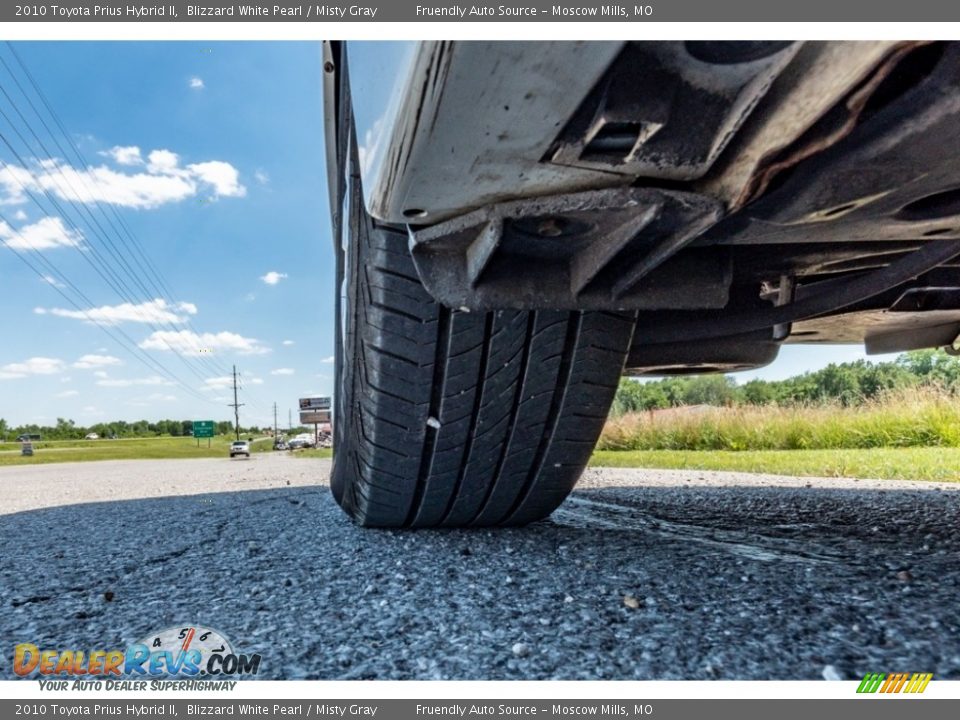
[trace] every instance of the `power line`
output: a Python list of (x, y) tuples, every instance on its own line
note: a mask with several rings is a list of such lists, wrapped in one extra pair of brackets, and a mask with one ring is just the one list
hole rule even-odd
[[(85, 251), (79, 250), (81, 256), (120, 297), (133, 305), (137, 304), (136, 300), (132, 299), (122, 291), (117, 288), (101, 270), (97, 263), (92, 260)], [(76, 225), (68, 214), (64, 212), (57, 202), (53, 199), (48, 190), (44, 189), (43, 192), (57, 209), (59, 213), (69, 224), (74, 231), (82, 235), (82, 231)], [(205, 376), (188, 363), (183, 355), (178, 352), (161, 335), (161, 339), (168, 347), (201, 381), (205, 380)], [(45, 212), (47, 211), (28, 187), (17, 176), (17, 182), (34, 203)], [(0, 133), (0, 139), (14, 154), (21, 163), (23, 162), (18, 153), (3, 133)], [(92, 255), (96, 258), (101, 258), (96, 249), (90, 245)], [(147, 324), (156, 332), (160, 332), (158, 327), (153, 323), (148, 321)], [(10, 166), (0, 158), (0, 164), (5, 170)], [(93, 309), (93, 303), (87, 299), (91, 309)], [(31, 171), (27, 170), (35, 180), (36, 178)], [(17, 173), (9, 173), (15, 177)], [(76, 292), (76, 287), (71, 284)], [(0, 115), (4, 115), (1, 109)], [(9, 222), (5, 221), (12, 228)], [(22, 234), (17, 231), (22, 238)]]
[[(90, 322), (98, 327), (122, 347), (126, 349), (150, 370), (161, 373), (195, 397), (205, 402), (212, 402), (185, 383), (177, 375), (139, 348), (134, 340), (120, 328), (115, 328), (119, 338), (106, 326), (95, 320), (78, 304), (57, 285), (51, 283), (51, 287), (71, 305), (84, 315)], [(62, 282), (71, 289), (83, 300), (89, 304), (89, 300), (64, 274), (37, 251), (19, 231), (12, 227), (6, 217), (0, 212), (0, 220), (19, 236), (30, 252), (38, 256), (40, 260), (54, 275), (49, 276), (55, 280), (59, 277)], [(24, 263), (42, 280), (46, 281), (47, 277), (24, 255), (5, 242), (1, 243)]]
[[(206, 383), (203, 367), (223, 375), (229, 373), (218, 359), (206, 354), (196, 354), (191, 361), (172, 345), (139, 305), (139, 290), (145, 302), (158, 296), (175, 309), (177, 304), (165, 279), (113, 203), (100, 201), (102, 194), (91, 188), (88, 178), (97, 186), (97, 178), (90, 175), (88, 163), (14, 46), (8, 42), (7, 47), (80, 165), (72, 159), (6, 60), (0, 57), (0, 61), (37, 119), (65, 160), (88, 195), (86, 202), (65, 171), (67, 167), (55, 157), (9, 92), (0, 84), (0, 90), (49, 162), (44, 168), (51, 171), (42, 181), (4, 134), (0, 137), (49, 203), (72, 230), (88, 240), (83, 249), (77, 248), (86, 261), (115, 294), (132, 305), (134, 310), (193, 374)], [(146, 353), (121, 328), (116, 330), (130, 345), (117, 341), (148, 367), (154, 366), (193, 395), (207, 402), (213, 402), (196, 392), (163, 364)], [(94, 304), (60, 269), (27, 242), (21, 232), (11, 227), (46, 268), (93, 310)], [(21, 173), (11, 173), (30, 200), (46, 214), (51, 214), (37, 196), (20, 178)], [(118, 339), (58, 287), (53, 288), (91, 322), (98, 325), (113, 338)], [(31, 144), (8, 115), (0, 108), (0, 113), (27, 151), (31, 151)], [(51, 188), (59, 194), (89, 231), (89, 235), (83, 232), (75, 220), (52, 194)], [(25, 256), (9, 248), (40, 277), (45, 277)], [(186, 313), (182, 320), (197, 338), (202, 337)], [(175, 327), (170, 319), (159, 319), (160, 324), (175, 332), (182, 332), (182, 327)], [(238, 376), (234, 367), (234, 400), (237, 404)], [(91, 241), (95, 238), (105, 249), (109, 258)], [(91, 209), (92, 204), (104, 219), (103, 225)], [(252, 394), (254, 405), (266, 410)], [(107, 227), (118, 240), (119, 246), (111, 239)]]
[[(89, 167), (88, 163), (48, 100), (27, 66), (11, 42), (7, 41), (7, 46), (58, 128), (82, 166)], [(172, 302), (172, 294), (159, 273), (136, 239), (129, 230), (122, 217), (112, 204), (107, 204), (117, 221), (122, 226), (143, 260), (150, 269), (158, 284), (166, 290)], [(14, 74), (0, 56), (0, 60), (5, 67), (33, 111), (71, 166), (76, 167), (45, 122), (42, 115), (36, 108)], [(99, 200), (95, 200), (98, 207), (105, 214), (102, 205)]]
[(238, 442), (240, 438), (239, 423), (239, 407), (243, 406), (243, 403), (238, 403), (237, 373), (235, 364), (233, 367), (233, 392), (234, 402), (228, 405), (229, 407), (233, 407), (235, 415), (235, 427), (236, 439)]
[[(177, 305), (166, 282), (113, 204), (106, 203), (117, 224), (107, 215), (104, 205), (90, 187), (85, 170), (89, 164), (58, 116), (30, 71), (11, 42), (7, 42), (8, 48), (68, 145), (79, 160), (82, 167), (77, 167), (57, 138), (6, 61), (0, 56), (0, 62), (10, 75), (25, 100), (90, 195), (91, 200), (145, 279), (146, 283), (109, 238), (104, 228), (84, 203), (84, 210), (100, 232), (94, 232), (97, 237), (105, 241), (110, 253), (132, 278), (143, 292), (145, 299), (150, 300), (151, 292), (145, 284), (152, 286), (153, 294), (170, 303), (172, 309)], [(54, 163), (53, 168), (67, 183), (78, 200), (79, 195), (57, 162), (4, 88), (3, 92), (46, 155)], [(219, 361), (207, 355), (198, 355), (198, 363), (212, 369), (219, 374), (226, 374), (226, 369)], [(196, 337), (201, 336), (187, 314), (183, 319)], [(25, 145), (29, 145), (8, 118), (9, 122)], [(129, 246), (118, 229), (118, 224), (130, 242)], [(126, 284), (121, 282), (128, 293), (135, 296)], [(166, 325), (176, 332), (171, 322), (167, 321)], [(164, 340), (170, 349), (179, 355), (175, 349)], [(134, 247), (137, 256), (130, 252), (130, 247)]]
[[(85, 260), (120, 298), (131, 304), (136, 309), (140, 301), (148, 301), (148, 298), (139, 299), (109, 262), (99, 251), (95, 245), (89, 243), (87, 247), (98, 262), (94, 262), (83, 249), (77, 248)], [(28, 166), (25, 160), (5, 135), (0, 132), (0, 138), (55, 209), (58, 215), (67, 222), (72, 230), (82, 236), (86, 235), (36, 175)], [(24, 192), (44, 213), (50, 214), (34, 193), (15, 172), (10, 172)], [(199, 379), (204, 380), (205, 376), (186, 360), (166, 339), (161, 336), (162, 340)], [(29, 150), (29, 144), (4, 111), (0, 108), (0, 113), (23, 143)], [(66, 201), (82, 219), (83, 215), (76, 203), (57, 181), (58, 186)], [(156, 332), (160, 332), (159, 328), (140, 311), (141, 318)], [(98, 239), (103, 240), (103, 236), (87, 221), (87, 227)], [(101, 229), (89, 209), (82, 205), (82, 200), (81, 205), (96, 225)], [(118, 252), (108, 238), (108, 242), (113, 248), (112, 254), (115, 258)], [(176, 328), (167, 321), (166, 326), (176, 333)], [(128, 275), (136, 275), (126, 263)], [(31, 134), (46, 148), (31, 129)], [(58, 173), (67, 180), (62, 170), (58, 169)], [(7, 93), (0, 85), (0, 92)], [(50, 161), (56, 162), (49, 154)], [(5, 168), (10, 167), (3, 162)], [(76, 196), (76, 191), (71, 188)]]

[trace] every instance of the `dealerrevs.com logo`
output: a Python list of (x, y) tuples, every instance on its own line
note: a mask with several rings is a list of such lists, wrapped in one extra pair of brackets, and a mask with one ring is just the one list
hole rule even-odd
[[(34, 643), (19, 643), (14, 650), (13, 669), (16, 675), (23, 677), (110, 680), (114, 678), (134, 679), (173, 678), (206, 679), (204, 686), (210, 685), (209, 680), (256, 676), (260, 669), (261, 655), (237, 653), (228, 639), (218, 631), (198, 626), (175, 626), (149, 635), (123, 649), (42, 649)], [(110, 689), (131, 689), (124, 686)]]

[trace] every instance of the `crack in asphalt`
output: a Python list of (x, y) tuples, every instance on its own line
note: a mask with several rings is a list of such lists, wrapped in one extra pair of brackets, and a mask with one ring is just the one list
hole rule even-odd
[[(227, 519), (218, 522), (213, 528), (211, 536), (197, 542), (160, 555), (147, 558), (135, 564), (131, 563), (125, 566), (120, 575), (107, 578), (102, 583), (104, 587), (140, 573), (145, 567), (165, 564), (183, 557), (192, 551), (197, 551), (205, 546), (219, 543), (233, 520)], [(39, 594), (20, 599), (14, 597), (10, 601), (10, 606), (17, 607), (37, 603), (42, 603), (54, 600), (64, 593), (77, 594), (87, 593), (95, 588), (89, 587), (73, 586), (62, 590), (48, 590), (48, 594)], [(281, 498), (271, 497), (254, 500), (248, 503), (246, 507), (285, 502), (295, 502), (299, 505), (307, 501), (302, 498), (292, 498), (288, 495)], [(85, 619), (102, 613), (79, 613), (76, 619)]]
[(841, 562), (852, 564), (848, 557), (821, 549), (814, 551), (782, 547), (788, 542), (777, 538), (751, 533), (754, 542), (744, 542), (731, 536), (743, 536), (743, 531), (730, 531), (710, 526), (681, 523), (657, 517), (635, 506), (601, 501), (573, 494), (550, 518), (555, 524), (586, 529), (597, 527), (608, 530), (643, 531), (676, 540), (690, 541), (750, 559), (765, 562), (791, 562), (825, 564), (829, 565)]
[[(51, 506), (4, 514), (0, 528), (0, 641), (59, 648), (122, 647), (159, 628), (191, 622), (221, 631), (246, 653), (261, 653), (264, 679), (818, 679), (827, 665), (849, 680), (878, 667), (919, 667), (941, 678), (960, 678), (960, 566), (960, 494), (929, 491), (929, 484), (884, 486), (865, 491), (852, 481), (831, 480), (829, 489), (805, 479), (783, 479), (794, 486), (769, 487), (753, 476), (642, 472), (591, 473), (551, 519), (516, 529), (373, 530), (351, 524), (324, 484), (330, 461), (267, 457), (241, 476), (239, 465), (211, 460), (145, 461), (97, 471), (79, 466), (70, 472), (88, 473), (87, 485), (61, 485), (62, 472), (37, 470), (28, 483), (31, 498), (43, 495)], [(13, 498), (23, 482), (11, 475), (0, 489)], [(0, 677), (11, 677), (10, 654), (0, 653)], [(110, 494), (108, 501), (88, 503), (90, 493)], [(171, 496), (155, 497), (157, 488), (170, 488)], [(78, 537), (78, 528), (96, 530)]]

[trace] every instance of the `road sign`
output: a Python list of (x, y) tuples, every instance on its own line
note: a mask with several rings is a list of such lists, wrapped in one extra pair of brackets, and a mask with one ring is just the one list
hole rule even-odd
[(325, 410), (329, 411), (331, 408), (331, 397), (327, 396), (321, 396), (323, 397), (299, 398), (299, 406), (301, 411), (312, 410)]
[(196, 438), (212, 438), (215, 434), (215, 423), (211, 420), (204, 420), (202, 421), (193, 421), (192, 425), (193, 435)]
[(329, 424), (331, 419), (331, 414), (329, 410), (305, 410), (300, 412), (300, 422), (302, 425), (315, 424)]

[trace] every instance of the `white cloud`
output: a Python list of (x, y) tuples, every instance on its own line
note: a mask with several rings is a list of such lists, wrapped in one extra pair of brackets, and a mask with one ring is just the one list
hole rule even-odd
[(144, 161), (141, 155), (140, 147), (134, 146), (115, 146), (109, 150), (100, 152), (99, 155), (111, 158), (115, 162), (120, 165), (128, 166), (135, 165), (142, 165)]
[(257, 339), (244, 337), (238, 334), (227, 331), (222, 331), (218, 333), (204, 333), (198, 334), (191, 331), (183, 330), (179, 331), (155, 331), (139, 344), (139, 348), (155, 350), (174, 350), (190, 356), (198, 356), (201, 352), (224, 351), (231, 351), (245, 355), (270, 353), (270, 349), (260, 343)]
[(114, 325), (124, 322), (163, 323), (185, 323), (189, 315), (195, 315), (198, 309), (194, 304), (186, 302), (168, 303), (162, 299), (155, 299), (138, 304), (124, 303), (114, 306), (103, 306), (82, 311), (57, 308), (35, 308), (34, 312), (42, 315), (47, 313), (62, 317), (84, 320), (91, 323), (105, 325)]
[(154, 208), (167, 203), (178, 202), (202, 193), (216, 199), (220, 197), (242, 197), (247, 190), (239, 181), (239, 173), (230, 163), (214, 160), (180, 166), (180, 157), (168, 149), (156, 149), (148, 153), (145, 166), (138, 147), (114, 147), (104, 153), (121, 166), (120, 170), (104, 165), (91, 166), (78, 170), (59, 159), (32, 162), (28, 168), (8, 164), (0, 172), (0, 204), (23, 204), (29, 201), (26, 191), (51, 193), (62, 200), (87, 203), (104, 202), (131, 208)]
[(179, 156), (174, 152), (164, 149), (152, 150), (148, 155), (148, 159), (147, 168), (150, 173), (165, 173), (178, 174), (182, 171), (178, 170)]
[(123, 364), (120, 359), (109, 355), (87, 354), (80, 357), (77, 361), (73, 363), (73, 368), (86, 369), (90, 369), (98, 367), (117, 365)]
[(144, 386), (168, 386), (176, 383), (157, 375), (144, 378), (126, 379), (105, 379), (96, 381), (96, 385), (103, 387), (119, 387)]
[(200, 77), (195, 76), (190, 78), (189, 83), (189, 87), (192, 89), (202, 89), (206, 86), (203, 81)]
[(255, 180), (261, 185), (265, 185), (269, 183), (270, 179), (268, 174), (264, 171), (260, 169), (257, 169), (254, 174)]
[(262, 378), (254, 377), (256, 378), (251, 378), (249, 381), (251, 384), (260, 385), (264, 383), (263, 379)]
[(282, 345), (287, 346), (291, 346), (295, 344), (295, 341), (291, 340), (287, 339), (289, 340), (284, 340), (282, 341)]
[(41, 279), (44, 282), (54, 287), (58, 288), (62, 288), (65, 286), (55, 278), (49, 275), (43, 275)]
[(43, 357), (32, 357), (22, 362), (12, 363), (0, 366), (0, 379), (6, 379), (21, 378), (30, 375), (50, 375), (62, 372), (65, 366), (64, 362), (60, 359)]
[(23, 226), (17, 231), (4, 222), (0, 221), (0, 238), (6, 246), (18, 250), (30, 249), (42, 250), (60, 247), (72, 247), (80, 245), (82, 238), (80, 234), (65, 227), (60, 217), (47, 217), (39, 220), (35, 223)]
[(246, 193), (246, 189), (239, 181), (239, 173), (231, 164), (220, 161), (210, 161), (201, 163), (191, 164), (186, 168), (203, 182), (213, 187), (215, 195), (225, 197), (243, 197)]
[(282, 279), (286, 279), (288, 277), (286, 273), (282, 273), (275, 271), (270, 271), (260, 278), (266, 285), (277, 285)]
[(150, 402), (169, 402), (176, 401), (177, 397), (173, 395), (169, 394), (158, 393), (154, 393), (143, 398)]
[(222, 376), (205, 379), (205, 383), (206, 389), (220, 389), (232, 386), (233, 380), (231, 376)]
[(322, 361), (319, 361), (323, 364), (332, 364), (336, 361), (335, 360), (334, 356), (331, 355), (320, 360)]
[(75, 396), (79, 395), (79, 392), (75, 390), (66, 390), (55, 395), (56, 398), (63, 398)]
[(93, 372), (93, 375), (98, 378), (107, 378), (109, 374), (105, 371), (99, 370)]
[(270, 371), (270, 375), (281, 376), (289, 376), (295, 374), (295, 370), (291, 368), (279, 368)]
[(27, 220), (28, 216), (26, 212), (24, 212), (21, 208), (14, 213), (14, 219), (21, 221)]

